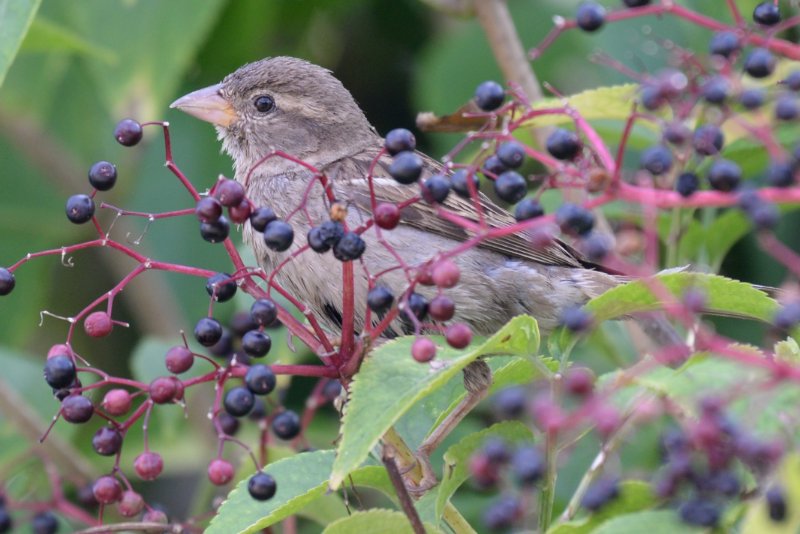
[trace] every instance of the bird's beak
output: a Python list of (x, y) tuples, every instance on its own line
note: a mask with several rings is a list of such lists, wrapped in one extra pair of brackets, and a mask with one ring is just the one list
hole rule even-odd
[(176, 108), (195, 117), (219, 126), (227, 127), (238, 119), (238, 117), (232, 105), (226, 99), (222, 97), (220, 92), (221, 84), (217, 84), (190, 93), (174, 101), (169, 108)]

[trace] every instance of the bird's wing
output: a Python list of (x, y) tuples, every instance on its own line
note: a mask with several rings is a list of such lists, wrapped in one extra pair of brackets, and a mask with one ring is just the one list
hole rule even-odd
[[(535, 248), (525, 233), (516, 233), (482, 241), (478, 246), (510, 258), (550, 265), (579, 268), (584, 267), (595, 268), (596, 266), (583, 259), (579, 253), (563, 242), (556, 240), (545, 248)], [(367, 212), (372, 212), (367, 172), (377, 152), (366, 151), (329, 164), (323, 170), (335, 184), (335, 188), (350, 202)], [(401, 223), (460, 242), (467, 240), (472, 235), (467, 230), (439, 216), (436, 212), (436, 207), (424, 201), (418, 201), (402, 209)], [(376, 164), (373, 173), (373, 183), (377, 202), (401, 203), (419, 194), (419, 187), (400, 184), (389, 175), (388, 170), (391, 160), (389, 156), (384, 156)], [(484, 194), (479, 193), (479, 202), (487, 225), (492, 228), (502, 228), (513, 224), (517, 221), (508, 211), (498, 206)], [(473, 201), (451, 193), (441, 206), (465, 219), (475, 222), (479, 220)], [(425, 164), (422, 179), (442, 170), (442, 165), (421, 153)]]

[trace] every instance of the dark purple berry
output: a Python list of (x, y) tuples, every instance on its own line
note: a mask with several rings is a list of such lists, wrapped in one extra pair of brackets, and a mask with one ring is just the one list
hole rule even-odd
[(711, 475), (709, 482), (709, 488), (713, 491), (721, 495), (728, 497), (734, 497), (740, 494), (741, 488), (741, 484), (736, 474), (730, 471), (719, 471)]
[(592, 315), (582, 307), (569, 307), (562, 312), (560, 318), (560, 323), (569, 330), (573, 332), (581, 332), (586, 330), (592, 326), (593, 322)]
[(716, 526), (720, 518), (720, 513), (719, 506), (711, 501), (699, 497), (692, 500), (686, 501), (679, 506), (679, 515), (682, 521), (687, 524), (708, 527), (712, 527)]
[(269, 249), (279, 252), (286, 251), (292, 244), (294, 237), (294, 230), (290, 224), (281, 220), (275, 220), (267, 224), (263, 234), (264, 242)]
[(258, 299), (251, 305), (250, 314), (253, 320), (259, 325), (267, 327), (274, 323), (277, 319), (278, 311), (276, 304), (270, 299), (265, 298), (263, 299)]
[(403, 128), (397, 128), (388, 132), (385, 138), (385, 147), (388, 153), (393, 156), (401, 152), (408, 151), (413, 151), (416, 147), (416, 139), (412, 132)]
[(745, 59), (743, 68), (745, 72), (754, 78), (764, 78), (770, 76), (774, 71), (776, 64), (776, 60), (772, 53), (764, 48), (755, 48), (749, 53)]
[(584, 238), (581, 244), (581, 249), (588, 259), (593, 262), (598, 262), (603, 260), (610, 252), (613, 247), (613, 243), (610, 237), (606, 233), (592, 232)]
[(418, 320), (422, 320), (427, 316), (429, 307), (428, 300), (423, 296), (417, 293), (412, 293), (408, 295), (407, 308), (403, 310), (403, 315), (408, 317), (408, 312), (411, 312)]
[(270, 499), (275, 495), (277, 488), (276, 482), (274, 478), (268, 474), (263, 472), (258, 472), (249, 479), (248, 484), (248, 491), (251, 497), (259, 501), (265, 501)]
[(505, 91), (501, 85), (493, 81), (485, 81), (479, 85), (476, 89), (474, 98), (477, 105), (482, 111), (494, 111), (502, 105), (506, 96)]
[(382, 286), (376, 286), (367, 293), (367, 305), (374, 313), (382, 314), (390, 309), (394, 302), (394, 296), (388, 289)]
[(777, 24), (781, 21), (780, 9), (774, 0), (768, 0), (763, 2), (762, 2), (755, 7), (753, 13), (753, 21), (764, 26), (773, 26)]
[(789, 90), (796, 92), (800, 91), (800, 70), (792, 70), (786, 77), (783, 82)]
[(504, 531), (512, 527), (521, 517), (524, 511), (522, 504), (516, 496), (504, 495), (491, 503), (485, 510), (483, 514), (482, 520), (487, 529), (491, 531)]
[(0, 267), (0, 296), (4, 296), (10, 294), (13, 290), (15, 286), (15, 278), (13, 274), (8, 269)]
[(683, 123), (678, 121), (674, 121), (666, 125), (663, 131), (664, 140), (669, 143), (678, 146), (682, 146), (691, 137), (691, 132), (687, 126)]
[(510, 451), (507, 443), (501, 438), (488, 438), (482, 447), (482, 453), (485, 454), (489, 461), (497, 465), (504, 464), (511, 459), (511, 451)]
[(557, 128), (549, 135), (546, 141), (546, 147), (548, 152), (557, 159), (562, 160), (572, 160), (580, 155), (582, 148), (582, 144), (578, 135), (574, 132), (561, 128)]
[(730, 83), (726, 77), (719, 75), (711, 78), (703, 85), (701, 89), (703, 97), (708, 103), (719, 105), (723, 104), (727, 99), (730, 93), (731, 89)]
[(231, 415), (235, 417), (241, 417), (247, 415), (252, 409), (255, 403), (255, 398), (253, 394), (248, 388), (241, 386), (237, 386), (228, 391), (225, 396), (223, 402), (225, 410)]
[(719, 55), (728, 58), (741, 49), (741, 40), (735, 33), (727, 31), (721, 31), (714, 34), (711, 39), (709, 46), (709, 50), (712, 55)]
[(362, 256), (366, 248), (366, 243), (359, 235), (354, 232), (347, 232), (342, 237), (333, 247), (333, 254), (335, 258), (343, 262), (356, 260)]
[(739, 166), (730, 160), (723, 159), (719, 159), (712, 164), (708, 172), (708, 179), (712, 188), (719, 191), (728, 192), (734, 190), (739, 186), (741, 179), (741, 170)]
[(398, 182), (405, 185), (414, 183), (418, 180), (422, 172), (424, 163), (420, 155), (411, 151), (404, 151), (395, 155), (388, 169), (389, 174)]
[(82, 224), (87, 222), (92, 219), (95, 211), (95, 205), (92, 199), (88, 196), (84, 194), (77, 194), (70, 197), (66, 204), (65, 211), (68, 219), (75, 224)]
[(216, 186), (214, 190), (214, 195), (219, 201), (222, 206), (229, 207), (239, 206), (245, 198), (245, 193), (244, 188), (241, 183), (230, 179), (222, 179)]
[(623, 2), (628, 8), (640, 7), (651, 4), (651, 0), (623, 0)]
[(76, 379), (76, 368), (73, 361), (69, 356), (63, 355), (57, 355), (46, 360), (44, 368), (44, 376), (45, 380), (49, 386), (55, 389), (60, 389), (68, 387)]
[(93, 493), (97, 501), (101, 504), (112, 504), (116, 502), (121, 498), (123, 490), (121, 485), (115, 477), (110, 475), (106, 475), (97, 479), (93, 485)]
[(776, 226), (780, 218), (780, 214), (776, 206), (773, 204), (765, 202), (760, 202), (746, 212), (755, 227), (759, 230), (771, 230)]
[(512, 472), (521, 485), (528, 486), (533, 485), (541, 479), (545, 472), (546, 468), (545, 458), (541, 451), (533, 446), (524, 446), (516, 450), (513, 455), (511, 461), (511, 468)]
[(79, 394), (67, 396), (61, 403), (61, 413), (66, 421), (77, 424), (84, 423), (90, 420), (94, 412), (94, 407), (91, 401), (86, 397)]
[(768, 509), (768, 514), (771, 520), (775, 522), (781, 522), (785, 521), (787, 514), (787, 508), (786, 495), (782, 488), (778, 486), (772, 486), (766, 491), (765, 496), (766, 502)]
[(225, 302), (233, 298), (237, 290), (237, 283), (232, 279), (231, 275), (223, 273), (218, 273), (208, 279), (205, 287), (208, 294), (213, 297), (215, 301), (221, 302)]
[(293, 410), (285, 410), (279, 413), (273, 418), (271, 427), (276, 436), (284, 440), (290, 440), (298, 436), (301, 429), (299, 416)]
[(792, 94), (781, 95), (776, 101), (774, 113), (777, 120), (790, 121), (797, 119), (800, 114), (800, 106), (796, 97)]
[(644, 108), (651, 111), (659, 110), (666, 102), (666, 100), (660, 89), (652, 83), (646, 83), (641, 86), (639, 92), (639, 99)]
[(206, 196), (197, 201), (195, 209), (195, 213), (199, 221), (203, 223), (212, 223), (218, 221), (218, 220), (222, 214), (223, 209), (221, 203), (215, 198), (210, 196)]
[(581, 505), (588, 510), (592, 512), (599, 510), (609, 502), (619, 496), (619, 485), (617, 479), (600, 479), (594, 483), (588, 488), (581, 501)]
[(769, 185), (775, 187), (788, 187), (794, 184), (795, 180), (794, 175), (795, 167), (793, 164), (786, 162), (775, 162), (770, 165), (767, 171), (767, 178), (766, 180)]
[(325, 384), (321, 393), (322, 398), (330, 402), (334, 401), (341, 394), (342, 388), (341, 384), (338, 380), (332, 379)]
[(266, 395), (273, 391), (276, 385), (276, 376), (269, 366), (261, 364), (255, 364), (249, 368), (244, 378), (244, 381), (248, 389), (255, 395)]
[(507, 171), (497, 177), (494, 183), (495, 192), (500, 199), (509, 203), (515, 203), (524, 198), (527, 193), (527, 182), (520, 174), (514, 171)]
[(435, 202), (440, 203), (444, 202), (448, 196), (451, 188), (451, 183), (449, 178), (441, 174), (437, 174), (432, 176), (423, 182), (421, 188), (422, 197), (426, 202), (431, 203)]
[(210, 347), (216, 344), (222, 338), (223, 332), (222, 325), (215, 319), (211, 317), (202, 317), (196, 324), (194, 331), (194, 335), (197, 341), (202, 345), (206, 347)]
[(31, 529), (34, 534), (55, 534), (59, 529), (59, 522), (55, 515), (51, 512), (47, 511), (39, 512), (34, 515), (31, 522)]
[(222, 432), (228, 435), (235, 435), (237, 432), (240, 426), (239, 420), (226, 412), (220, 412), (217, 417)]
[(493, 397), (493, 409), (501, 420), (518, 419), (524, 415), (528, 402), (527, 393), (522, 386), (504, 388)]
[(222, 358), (226, 358), (231, 356), (233, 352), (233, 337), (229, 330), (225, 328), (222, 329), (222, 334), (219, 340), (208, 348), (210, 353), (215, 356)]
[(710, 124), (699, 126), (695, 131), (692, 140), (692, 146), (697, 153), (702, 156), (710, 156), (719, 153), (724, 144), (724, 136), (721, 130), (718, 126)]
[(497, 155), (492, 155), (487, 158), (484, 162), (482, 166), (481, 172), (485, 175), (496, 176), (508, 170), (508, 169), (505, 165), (500, 159)]
[(576, 14), (576, 22), (579, 28), (587, 32), (593, 32), (601, 28), (604, 24), (606, 11), (604, 7), (592, 1), (587, 1), (579, 5)]
[(194, 362), (194, 357), (192, 352), (187, 348), (181, 345), (172, 347), (168, 350), (165, 356), (165, 366), (171, 373), (180, 374), (189, 370), (192, 366)]
[(253, 319), (249, 312), (240, 311), (234, 314), (229, 323), (229, 326), (233, 334), (237, 337), (241, 338), (245, 333), (258, 327), (258, 324)]
[(100, 427), (92, 438), (92, 448), (99, 454), (105, 456), (114, 456), (121, 448), (123, 440), (122, 434), (116, 429), (111, 427)]
[(524, 148), (521, 144), (515, 141), (507, 141), (498, 146), (496, 154), (500, 161), (509, 169), (515, 169), (520, 167), (524, 163), (526, 155)]
[(313, 228), (308, 232), (307, 241), (310, 248), (316, 252), (323, 253), (331, 249), (344, 235), (345, 231), (344, 227), (341, 223), (334, 221), (327, 221), (319, 226)]
[(569, 203), (564, 203), (558, 209), (556, 213), (556, 222), (564, 233), (581, 236), (587, 235), (592, 229), (594, 225), (594, 215), (588, 210), (575, 204)]
[(276, 220), (277, 216), (271, 208), (265, 207), (260, 207), (251, 211), (249, 219), (252, 228), (258, 232), (263, 232), (269, 223)]
[(457, 194), (463, 198), (471, 198), (471, 194), (470, 190), (469, 181), (471, 178), (476, 193), (479, 189), (480, 182), (476, 174), (468, 174), (467, 169), (460, 169), (452, 174), (450, 178), (452, 188)]
[(114, 136), (118, 143), (124, 146), (130, 147), (139, 143), (143, 136), (143, 131), (140, 123), (132, 119), (122, 119), (116, 126), (114, 132)]
[[(14, 525), (13, 520), (7, 509), (3, 506), (4, 507), (0, 507), (0, 533), (4, 534), (11, 531), (11, 530)], [(55, 530), (51, 531), (55, 533)]]
[(229, 236), (230, 230), (230, 224), (228, 220), (225, 216), (220, 216), (216, 221), (208, 222), (202, 222), (200, 226), (200, 233), (202, 238), (206, 241), (212, 243), (218, 243), (224, 241)]
[(539, 201), (534, 198), (525, 198), (518, 203), (515, 207), (514, 214), (516, 220), (521, 221), (533, 219), (541, 216), (544, 214), (544, 210)]
[(678, 193), (685, 198), (687, 198), (695, 193), (699, 187), (699, 179), (697, 175), (691, 172), (685, 172), (677, 177), (675, 188)]
[(656, 145), (645, 150), (642, 154), (640, 160), (640, 166), (654, 175), (659, 175), (667, 173), (671, 169), (673, 162), (672, 152), (666, 147), (662, 145)]
[(749, 88), (742, 91), (739, 97), (739, 101), (744, 108), (748, 110), (753, 110), (762, 106), (765, 101), (765, 91), (761, 88)]
[(242, 339), (242, 348), (247, 355), (256, 358), (265, 356), (271, 348), (271, 344), (272, 342), (270, 336), (258, 330), (251, 330), (244, 335)]
[(800, 322), (800, 301), (793, 301), (786, 304), (778, 310), (773, 319), (774, 326), (780, 330), (787, 331), (797, 326)]
[(90, 183), (97, 191), (105, 191), (109, 190), (115, 185), (117, 177), (117, 169), (112, 163), (105, 161), (98, 161), (89, 169), (88, 178)]

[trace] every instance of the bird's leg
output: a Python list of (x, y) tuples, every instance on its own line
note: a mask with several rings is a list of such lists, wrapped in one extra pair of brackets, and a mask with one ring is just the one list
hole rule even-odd
[(461, 401), (430, 434), (417, 449), (415, 456), (423, 477), (416, 484), (409, 486), (409, 491), (413, 496), (419, 497), (438, 483), (430, 462), (430, 456), (442, 442), (458, 424), (487, 394), (492, 381), (491, 368), (482, 360), (476, 360), (467, 366), (463, 371), (464, 379), (464, 384), (467, 394)]

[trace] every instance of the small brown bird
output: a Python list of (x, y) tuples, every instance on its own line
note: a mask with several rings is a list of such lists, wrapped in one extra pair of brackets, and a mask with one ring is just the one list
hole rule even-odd
[[(171, 106), (215, 125), (226, 152), (234, 159), (235, 178), (244, 184), (249, 198), (259, 206), (268, 206), (292, 224), (295, 234), (294, 244), (285, 252), (273, 252), (247, 223), (243, 234), (262, 266), (268, 273), (306, 243), (307, 231), (330, 219), (330, 206), (318, 181), (314, 182), (312, 173), (298, 164), (276, 157), (252, 169), (263, 156), (278, 149), (314, 166), (330, 179), (336, 200), (347, 206), (347, 224), (353, 229), (372, 217), (367, 175), (370, 165), (385, 144), (348, 91), (328, 70), (297, 58), (275, 57), (247, 64), (226, 77), (220, 84), (195, 91), (175, 101)], [(533, 247), (528, 236), (520, 234), (484, 241), (453, 258), (461, 272), (460, 282), (446, 293), (456, 304), (455, 320), (467, 323), (478, 334), (492, 334), (516, 314), (534, 315), (544, 333), (555, 327), (565, 308), (576, 306), (620, 283), (619, 279), (596, 268), (569, 247), (557, 241), (544, 249)], [(470, 237), (464, 229), (439, 217), (432, 205), (422, 200), (403, 209), (399, 227), (381, 233), (387, 245), (381, 242), (374, 226), (363, 233), (367, 248), (356, 268), (356, 329), (363, 326), (369, 276), (398, 296), (408, 289), (412, 273), (396, 268), (398, 261), (391, 249), (411, 268), (421, 266)], [(337, 261), (329, 254), (317, 254), (310, 251), (283, 265), (276, 277), (277, 282), (310, 307), (334, 333), (341, 327), (342, 274)], [(373, 179), (377, 200), (397, 203), (419, 194), (419, 186), (398, 184), (387, 172), (392, 156), (384, 155), (375, 168)], [(497, 228), (515, 223), (511, 214), (481, 194), (480, 199), (488, 224)], [(450, 193), (442, 206), (472, 220), (478, 220), (473, 202)], [(444, 170), (442, 165), (425, 155), (422, 179)], [(430, 298), (437, 294), (436, 288), (418, 286), (413, 290)], [(297, 209), (306, 198), (305, 211)], [(403, 329), (399, 321), (392, 329)]]

